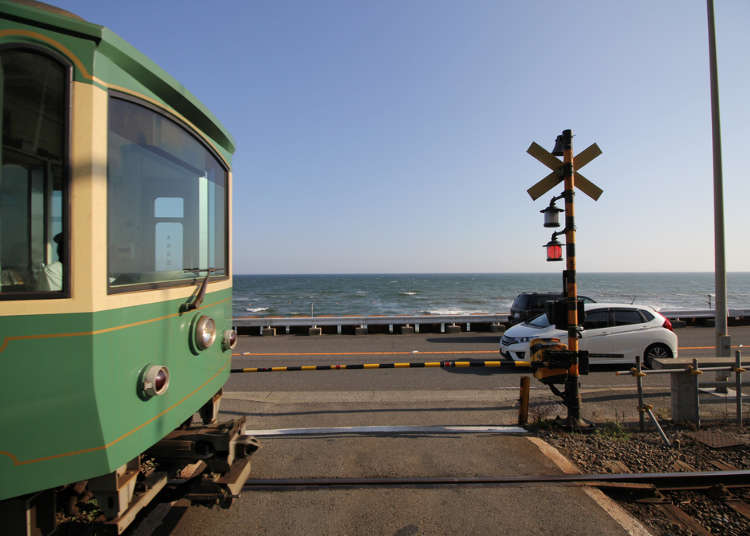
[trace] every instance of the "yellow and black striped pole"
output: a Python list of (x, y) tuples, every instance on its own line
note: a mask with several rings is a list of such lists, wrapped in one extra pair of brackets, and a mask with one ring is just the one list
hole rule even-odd
[(308, 365), (261, 367), (233, 368), (230, 373), (282, 372), (336, 370), (363, 370), (409, 368), (498, 368), (508, 370), (529, 370), (532, 364), (528, 361), (512, 361), (506, 360), (494, 361), (470, 360), (467, 361), (408, 362), (382, 363), (339, 364), (325, 365)]
[[(566, 290), (568, 321), (568, 349), (573, 352), (578, 352), (579, 348), (578, 341), (579, 332), (578, 327), (578, 304), (576, 274), (575, 241), (575, 213), (574, 209), (575, 165), (573, 154), (572, 130), (568, 129), (562, 132), (565, 194), (566, 273), (565, 281), (567, 286)], [(579, 372), (577, 356), (570, 366), (566, 382), (565, 391), (567, 396), (568, 420), (568, 426), (576, 427), (580, 421), (581, 397), (579, 387)]]
[[(565, 198), (565, 230), (553, 233), (552, 240), (546, 246), (548, 250), (548, 260), (561, 260), (560, 250), (555, 251), (557, 244), (556, 235), (566, 233), (566, 254), (567, 268), (563, 273), (563, 288), (565, 296), (568, 330), (568, 346), (572, 362), (569, 366), (564, 397), (568, 412), (568, 423), (572, 428), (582, 424), (580, 417), (581, 399), (579, 385), (579, 347), (578, 342), (579, 332), (578, 303), (576, 275), (575, 228), (574, 197), (576, 187), (596, 201), (604, 191), (576, 171), (601, 154), (601, 149), (594, 143), (574, 158), (573, 153), (573, 132), (569, 129), (558, 136), (552, 154), (533, 141), (526, 152), (554, 171), (526, 190), (534, 201), (564, 180), (564, 189), (562, 196), (553, 197), (550, 207), (545, 210), (545, 227), (555, 227), (560, 226), (556, 218), (548, 217), (550, 212), (555, 212), (554, 202), (561, 198)], [(563, 156), (562, 163), (557, 157)]]

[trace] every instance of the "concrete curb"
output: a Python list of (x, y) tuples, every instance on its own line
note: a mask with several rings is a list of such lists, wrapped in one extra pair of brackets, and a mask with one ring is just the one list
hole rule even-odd
[[(638, 520), (600, 490), (592, 487), (584, 486), (583, 491), (588, 495), (629, 534), (633, 536), (653, 536), (651, 532)], [(580, 469), (572, 462), (560, 453), (557, 449), (540, 438), (534, 437), (526, 437), (533, 444), (565, 474), (581, 474)]]

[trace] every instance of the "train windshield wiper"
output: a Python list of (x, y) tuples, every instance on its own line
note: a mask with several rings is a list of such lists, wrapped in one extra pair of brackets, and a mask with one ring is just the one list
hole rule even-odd
[(196, 274), (206, 271), (206, 276), (202, 280), (196, 293), (191, 297), (192, 301), (182, 304), (180, 308), (181, 313), (197, 309), (201, 304), (205, 295), (206, 287), (211, 273), (216, 271), (216, 269), (212, 267), (208, 268), (184, 268), (183, 270), (187, 272), (196, 272)]

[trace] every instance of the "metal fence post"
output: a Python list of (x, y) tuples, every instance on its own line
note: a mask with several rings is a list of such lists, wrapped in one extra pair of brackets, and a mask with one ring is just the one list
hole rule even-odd
[(521, 427), (528, 423), (529, 394), (530, 386), (530, 376), (522, 376), (520, 382), (520, 393), (519, 410), (518, 423)]
[(644, 413), (645, 409), (643, 399), (643, 378), (644, 374), (642, 370), (641, 356), (636, 356), (636, 375), (638, 399), (639, 420), (640, 430), (643, 433), (645, 429), (645, 418)]
[(741, 366), (741, 351), (737, 350), (735, 353), (735, 383), (736, 393), (737, 423), (738, 427), (742, 427), (743, 420), (742, 409), (742, 386), (741, 377), (744, 370)]
[(701, 423), (700, 420), (700, 402), (699, 383), (698, 376), (703, 372), (698, 368), (698, 359), (692, 358), (692, 368), (689, 372), (692, 376), (694, 384), (694, 421), (697, 428), (700, 428)]

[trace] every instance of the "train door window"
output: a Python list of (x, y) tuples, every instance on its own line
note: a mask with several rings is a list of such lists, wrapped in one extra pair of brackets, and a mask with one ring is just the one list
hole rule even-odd
[(155, 247), (156, 271), (168, 271), (181, 270), (184, 265), (183, 236), (184, 200), (178, 197), (157, 197), (154, 202), (154, 217), (157, 221), (155, 225)]
[(113, 93), (109, 100), (108, 170), (108, 266), (109, 292), (116, 292), (178, 284), (188, 284), (199, 274), (211, 268), (213, 277), (226, 277), (227, 171), (214, 153), (185, 127), (160, 111), (125, 96)]
[(2, 147), (0, 155), (0, 299), (16, 299), (66, 296), (68, 259), (65, 254), (64, 220), (65, 216), (68, 117), (67, 113), (69, 69), (65, 65), (38, 51), (26, 48), (0, 48), (0, 87)]

